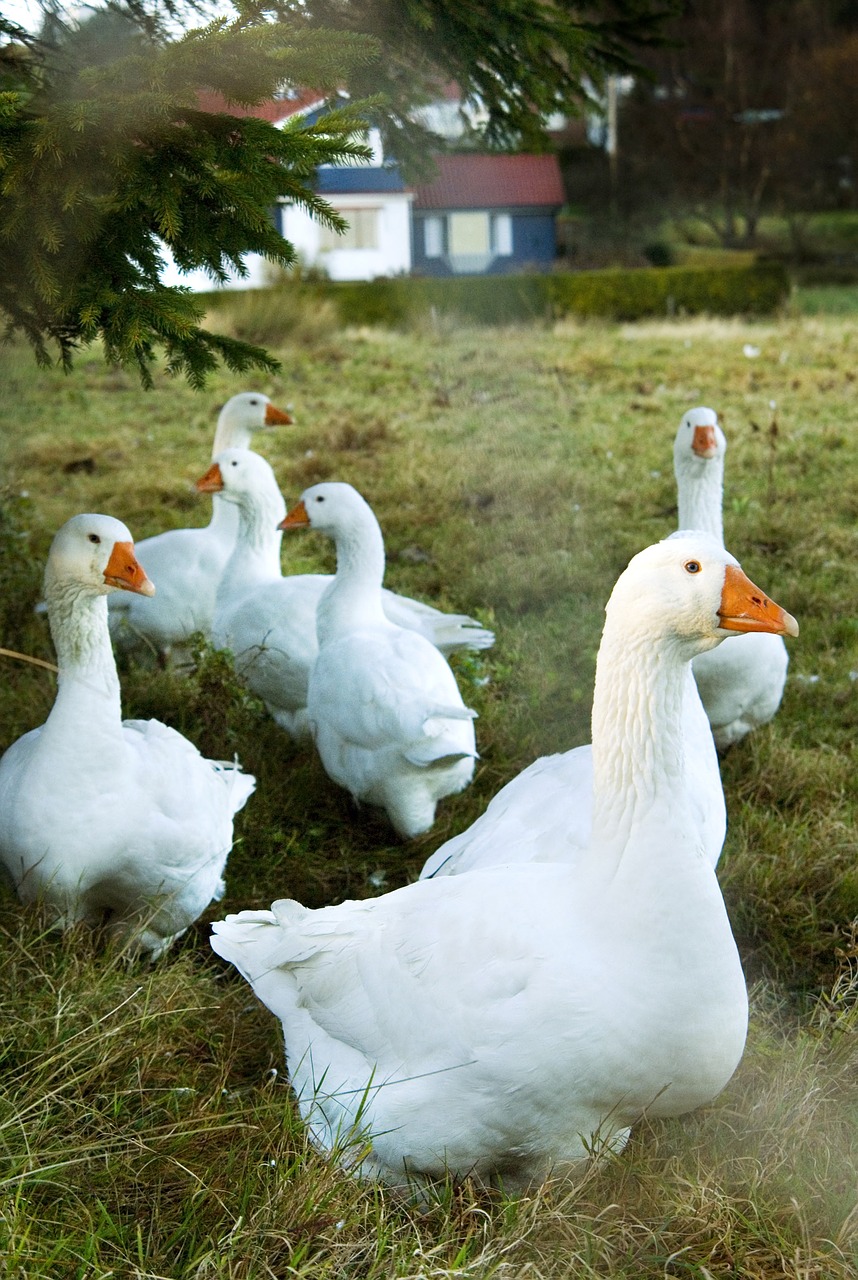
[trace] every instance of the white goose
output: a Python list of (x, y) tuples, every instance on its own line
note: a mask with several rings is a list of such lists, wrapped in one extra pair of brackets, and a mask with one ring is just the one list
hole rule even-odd
[(239, 511), (239, 527), (235, 547), (218, 584), (210, 636), (215, 647), (231, 651), (237, 672), (263, 701), (276, 722), (290, 735), (297, 738), (308, 735), (306, 704), (309, 675), (317, 656), (316, 613), (318, 602), (331, 580), (330, 575), (281, 575), (281, 532), (278, 526), (286, 514), (286, 505), (270, 465), (261, 456), (245, 449), (232, 448), (222, 451), (207, 472), (196, 482), (199, 491), (216, 493)]
[[(773, 718), (783, 697), (789, 658), (781, 636), (757, 633), (739, 637), (729, 644), (699, 656), (692, 664), (695, 678), (718, 750), (725, 750), (749, 732)], [(723, 472), (727, 443), (714, 411), (700, 406), (684, 414), (674, 442), (674, 466), (678, 489), (680, 529), (704, 529), (723, 543)]]
[[(493, 798), (482, 815), (468, 829), (443, 844), (424, 864), (420, 878), (455, 875), (504, 863), (551, 860), (571, 863), (590, 841), (593, 810), (593, 761), (590, 743), (537, 760), (509, 782)], [(717, 755), (709, 722), (690, 666), (684, 673), (683, 744), (689, 780), (689, 803), (696, 818), (704, 853), (714, 868), (720, 856), (726, 832), (726, 810)], [(703, 659), (718, 655), (724, 645), (702, 655)], [(779, 637), (761, 636), (752, 638), (781, 641)]]
[[(314, 613), (323, 593), (333, 580), (331, 575), (282, 575), (280, 556), (282, 533), (276, 528), (287, 511), (273, 472), (266, 460), (246, 449), (228, 449), (219, 454), (212, 466), (196, 485), (201, 491), (216, 493), (239, 509), (239, 532), (234, 552), (223, 573), (216, 597), (211, 628), (212, 643), (233, 653), (236, 669), (264, 702), (277, 723), (295, 738), (307, 735), (306, 700), (308, 679), (318, 651)], [(495, 637), (468, 616), (445, 613), (385, 589), (382, 594), (384, 612), (391, 621), (423, 635), (443, 653), (462, 648), (485, 648)]]
[(0, 762), (0, 857), (24, 902), (43, 900), (61, 927), (108, 918), (112, 928), (156, 957), (223, 892), (222, 876), (233, 839), (233, 817), (254, 790), (255, 780), (237, 767), (204, 759), (188, 739), (157, 721), (122, 721), (119, 684), (109, 638), (106, 599), (115, 588), (150, 596), (155, 590), (136, 559), (130, 533), (121, 522), (105, 515), (79, 515), (68, 521), (55, 536), (46, 565), (44, 592), (59, 669), (57, 698), (46, 722), (11, 744)]
[[(135, 550), (144, 570), (158, 585), (158, 595), (152, 602), (124, 593), (111, 596), (108, 602), (111, 636), (117, 644), (130, 647), (144, 639), (166, 656), (195, 632), (209, 633), (218, 581), (234, 547), (238, 529), (238, 516), (235, 507), (214, 497), (210, 523), (205, 527), (171, 530), (140, 541)], [(260, 392), (246, 392), (233, 396), (221, 409), (216, 427), (212, 457), (228, 447), (248, 448), (254, 433), (262, 428), (293, 423), (293, 418)]]
[(413, 1179), (472, 1175), (514, 1191), (601, 1146), (619, 1149), (640, 1116), (675, 1116), (709, 1101), (725, 1086), (740, 1059), (746, 1034), (747, 998), (741, 967), (713, 868), (703, 853), (689, 795), (682, 725), (686, 670), (692, 657), (738, 629), (797, 633), (797, 623), (750, 584), (732, 557), (704, 533), (661, 542), (634, 557), (612, 593), (599, 654), (593, 709), (594, 808), (591, 841), (574, 865), (530, 863), (417, 882), (380, 898), (309, 910), (292, 901), (275, 902), (270, 911), (246, 911), (214, 924), (213, 949), (236, 966), (282, 1023), (292, 1084), (314, 1142), (360, 1172), (401, 1186)]
[(472, 722), (476, 714), (464, 705), (454, 675), (442, 654), (422, 635), (391, 622), (385, 614), (382, 590), (385, 556), (381, 529), (369, 505), (350, 484), (324, 483), (308, 488), (283, 523), (282, 528), (308, 526), (332, 536), (337, 546), (337, 573), (318, 604), (316, 618), (319, 652), (310, 677), (307, 698), (307, 715), (316, 746), (327, 774), (358, 801), (383, 807), (396, 831), (407, 839), (431, 828), (439, 799), (464, 789), (473, 777), (476, 749)]

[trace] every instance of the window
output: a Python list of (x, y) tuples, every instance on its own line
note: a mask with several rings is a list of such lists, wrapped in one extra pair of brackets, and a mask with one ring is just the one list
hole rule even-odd
[(339, 234), (331, 228), (325, 227), (320, 228), (320, 250), (353, 249), (377, 249), (379, 245), (379, 220), (380, 208), (341, 208), (337, 210), (348, 222), (348, 226), (344, 233)]
[(512, 217), (508, 214), (489, 214), (485, 212), (456, 212), (446, 216), (440, 215), (426, 217), (423, 221), (424, 252), (427, 258), (437, 258), (448, 254), (452, 257), (496, 256), (511, 256), (513, 252), (513, 238)]
[(513, 253), (512, 218), (508, 213), (491, 216), (491, 231), (492, 249), (495, 254), (502, 256), (509, 256)]
[(452, 256), (458, 256), (486, 254), (490, 252), (490, 224), (488, 214), (481, 212), (463, 212), (450, 214), (448, 219), (449, 251)]
[(445, 249), (446, 218), (439, 216), (431, 216), (425, 218), (423, 222), (424, 252), (427, 258), (437, 258), (443, 256)]

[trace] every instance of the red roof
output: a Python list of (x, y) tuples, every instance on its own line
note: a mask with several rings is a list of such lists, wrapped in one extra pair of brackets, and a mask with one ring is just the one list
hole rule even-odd
[(247, 106), (228, 102), (224, 96), (214, 91), (202, 90), (197, 95), (199, 108), (206, 112), (231, 115), (237, 117), (253, 117), (266, 120), (271, 123), (277, 123), (324, 102), (324, 96), (317, 91), (302, 91), (293, 97), (278, 99), (271, 99), (255, 105)]
[(499, 154), (462, 153), (436, 157), (437, 175), (432, 181), (415, 187), (414, 209), (462, 209), (534, 206), (562, 206), (566, 200), (559, 166), (555, 155)]

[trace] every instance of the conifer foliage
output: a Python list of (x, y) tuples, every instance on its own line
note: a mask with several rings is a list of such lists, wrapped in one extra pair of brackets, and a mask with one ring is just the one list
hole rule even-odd
[(284, 84), (334, 88), (356, 65), (375, 56), (373, 42), (358, 35), (312, 31), (295, 23), (220, 20), (175, 39), (160, 39), (135, 26), (120, 56), (106, 56), (95, 40), (84, 49), (73, 41), (20, 41), (0, 51), (0, 301), (9, 329), (24, 332), (42, 364), (57, 356), (67, 369), (80, 345), (100, 339), (110, 362), (135, 367), (147, 384), (158, 352), (164, 351), (168, 368), (199, 386), (220, 360), (235, 371), (277, 363), (261, 348), (205, 330), (201, 304), (186, 290), (163, 285), (159, 278), (164, 242), (182, 269), (205, 268), (216, 282), (253, 250), (286, 267), (295, 261), (294, 248), (275, 231), (269, 212), (280, 197), (301, 204), (326, 224), (340, 228), (343, 220), (312, 190), (315, 167), (364, 155), (359, 104), (331, 112), (315, 125), (300, 121), (280, 129), (256, 117), (200, 110), (198, 90), (211, 89), (239, 108), (271, 98)]

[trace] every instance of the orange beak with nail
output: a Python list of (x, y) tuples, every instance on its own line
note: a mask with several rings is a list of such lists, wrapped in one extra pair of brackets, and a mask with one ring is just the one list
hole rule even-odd
[(692, 444), (692, 450), (698, 457), (709, 458), (715, 456), (717, 449), (717, 440), (714, 425), (699, 425), (694, 428)]
[(287, 412), (279, 409), (272, 404), (268, 403), (265, 411), (264, 422), (266, 426), (283, 425), (290, 425), (294, 423), (294, 418)]
[(223, 490), (223, 477), (218, 463), (213, 463), (205, 474), (196, 481), (195, 486), (198, 491), (203, 492), (219, 492)]
[(799, 624), (794, 617), (768, 598), (761, 590), (752, 583), (737, 565), (727, 564), (718, 616), (721, 629), (738, 632), (766, 632), (778, 635), (799, 636)]
[(299, 502), (289, 511), (284, 519), (277, 527), (282, 530), (296, 528), (309, 527), (311, 522), (302, 499)]
[(155, 595), (155, 586), (148, 577), (134, 554), (133, 542), (115, 542), (108, 563), (104, 571), (104, 580), (108, 585), (150, 597)]

